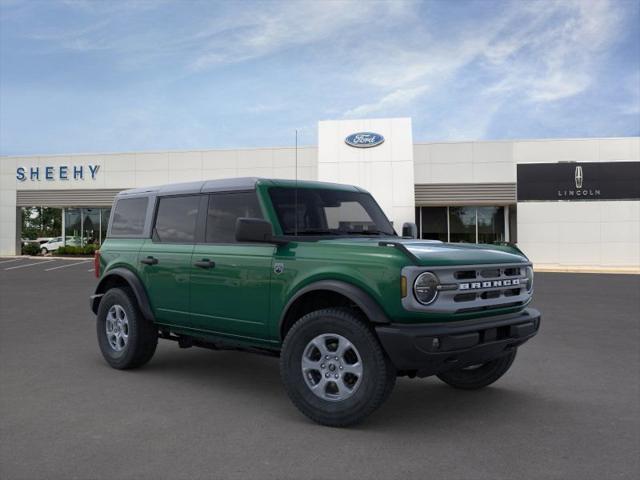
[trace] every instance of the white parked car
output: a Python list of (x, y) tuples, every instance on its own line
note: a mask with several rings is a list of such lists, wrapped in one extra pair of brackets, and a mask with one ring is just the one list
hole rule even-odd
[[(57, 251), (59, 247), (65, 246), (65, 241), (64, 243), (63, 237), (53, 237), (48, 241), (42, 244), (41, 245), (41, 252), (43, 256), (51, 252)], [(71, 237), (66, 239), (66, 246), (80, 246), (80, 241), (75, 238)]]
[(51, 252), (55, 251), (60, 247), (64, 246), (63, 237), (55, 237), (44, 243), (41, 246), (41, 254), (45, 255)]

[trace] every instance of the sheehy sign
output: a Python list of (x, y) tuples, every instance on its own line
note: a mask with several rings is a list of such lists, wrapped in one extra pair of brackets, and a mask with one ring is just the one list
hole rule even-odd
[(16, 179), (21, 182), (46, 180), (47, 181), (81, 181), (86, 179), (95, 180), (101, 165), (91, 164), (86, 165), (67, 165), (36, 167), (29, 167), (19, 166), (16, 170)]
[(640, 161), (623, 161), (619, 162), (582, 162), (521, 164), (517, 166), (517, 201), (548, 201), (552, 200), (565, 201), (608, 200), (635, 200), (640, 199)]

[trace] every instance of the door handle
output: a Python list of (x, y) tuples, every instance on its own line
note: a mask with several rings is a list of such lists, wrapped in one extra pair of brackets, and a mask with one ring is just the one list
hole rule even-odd
[(154, 265), (159, 263), (158, 259), (152, 256), (149, 256), (139, 261), (142, 263), (148, 265)]
[(211, 261), (208, 259), (203, 259), (200, 261), (196, 261), (194, 264), (195, 267), (206, 269), (214, 268), (215, 266), (215, 262)]

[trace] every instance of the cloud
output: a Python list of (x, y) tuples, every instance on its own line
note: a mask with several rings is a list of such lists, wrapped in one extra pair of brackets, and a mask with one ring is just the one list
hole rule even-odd
[(638, 131), (640, 134), (640, 68), (639, 68), (625, 78), (623, 85), (624, 98), (623, 102), (619, 107), (619, 112), (624, 115), (635, 116), (636, 126), (638, 127)]
[(0, 150), (72, 151), (111, 148), (196, 148), (200, 146), (291, 144), (291, 131), (305, 124), (312, 133), (318, 118), (412, 116), (415, 140), (600, 135), (639, 134), (640, 112), (639, 12), (638, 2), (606, 0), (409, 2), (339, 1), (121, 1), (113, 2), (86, 0), (39, 2), (26, 0), (0, 0)]
[(524, 26), (512, 32), (504, 32), (491, 43), (484, 55), (489, 63), (488, 68), (500, 75), (501, 80), (486, 88), (485, 93), (496, 95), (522, 95), (534, 102), (544, 102), (555, 101), (576, 95), (584, 91), (590, 86), (594, 68), (598, 61), (598, 56), (614, 38), (622, 18), (615, 5), (607, 0), (593, 0), (586, 2), (577, 0), (551, 4), (553, 8), (532, 11), (527, 8), (523, 13)]
[(411, 88), (401, 88), (393, 91), (374, 103), (360, 105), (344, 113), (344, 117), (360, 117), (381, 111), (390, 111), (408, 105), (423, 94), (428, 89), (428, 85)]
[(344, 117), (385, 113), (392, 109), (410, 105), (412, 101), (428, 92), (432, 95), (445, 94), (456, 84), (469, 84), (471, 79), (465, 76), (470, 73), (475, 79), (476, 94), (493, 99), (494, 107), (480, 109), (477, 114), (486, 118), (473, 123), (488, 125), (492, 116), (499, 110), (494, 104), (503, 104), (513, 98), (525, 99), (532, 104), (558, 101), (575, 96), (587, 90), (592, 83), (595, 68), (601, 60), (599, 56), (615, 38), (623, 18), (616, 4), (606, 0), (574, 1), (556, 2), (518, 2), (509, 4), (496, 15), (488, 15), (467, 26), (463, 31), (445, 38), (436, 38), (419, 26), (411, 25), (414, 41), (423, 47), (409, 50), (404, 42), (387, 44), (383, 49), (386, 62), (363, 63), (354, 77), (363, 85), (368, 87), (376, 99), (351, 107), (344, 111)]
[(324, 2), (281, 2), (263, 4), (269, 8), (262, 9), (257, 8), (224, 18), (225, 29), (220, 28), (220, 19), (216, 19), (213, 23), (198, 34), (198, 38), (207, 44), (190, 64), (192, 69), (198, 71), (223, 64), (238, 63), (268, 55), (283, 50), (325, 41), (330, 43), (340, 36), (350, 36), (361, 29), (365, 18), (368, 29), (374, 28), (385, 19), (401, 18), (407, 15), (409, 3), (402, 1), (385, 3), (367, 2), (360, 3), (344, 0), (335, 0)]
[[(166, 17), (179, 13), (184, 2), (167, 0), (158, 1), (99, 2), (88, 0), (67, 0), (51, 6), (67, 14), (64, 21), (46, 25), (45, 28), (23, 34), (26, 38), (42, 42), (43, 48), (68, 50), (77, 52), (112, 51), (127, 65), (146, 65), (150, 59), (176, 59), (180, 66), (197, 73), (221, 66), (241, 63), (286, 51), (294, 53), (296, 48), (318, 45), (333, 46), (343, 38), (353, 40), (389, 22), (394, 26), (396, 21), (410, 17), (415, 8), (414, 2), (399, 0), (388, 2), (356, 2), (348, 0), (317, 1), (247, 2), (190, 2), (187, 15), (189, 28), (161, 28), (155, 25), (154, 19), (159, 19), (161, 27), (167, 25)], [(38, 8), (27, 3), (33, 14), (42, 14)], [(150, 22), (154, 28), (147, 28)]]
[(287, 105), (283, 103), (256, 103), (248, 106), (245, 111), (249, 113), (256, 114), (272, 113), (273, 112), (286, 110)]

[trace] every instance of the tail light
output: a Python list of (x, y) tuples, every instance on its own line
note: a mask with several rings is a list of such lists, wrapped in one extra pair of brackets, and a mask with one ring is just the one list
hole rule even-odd
[(100, 251), (96, 250), (94, 254), (94, 273), (96, 278), (100, 278)]

